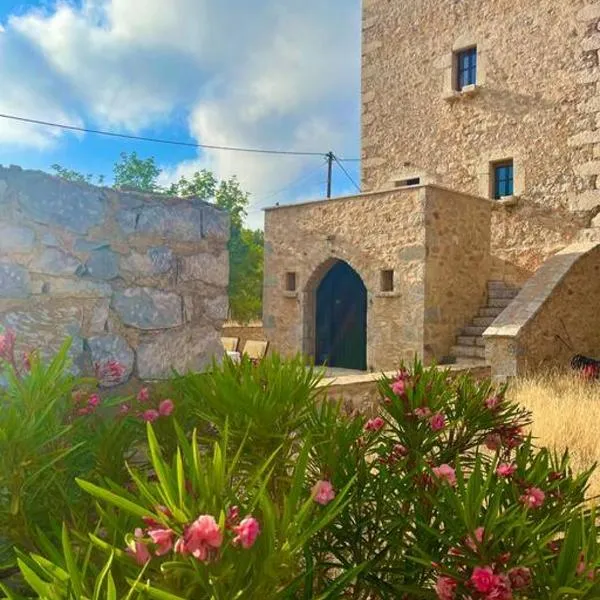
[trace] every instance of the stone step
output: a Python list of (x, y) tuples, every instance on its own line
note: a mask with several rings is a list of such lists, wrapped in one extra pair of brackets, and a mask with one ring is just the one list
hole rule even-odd
[(471, 325), (471, 326), (464, 327), (462, 331), (461, 330), (461, 335), (468, 336), (481, 336), (487, 328), (488, 327), (476, 326)]
[(479, 367), (480, 366), (484, 366), (487, 364), (485, 358), (467, 357), (457, 357), (454, 364), (458, 365), (469, 366)]
[(495, 318), (496, 317), (476, 317), (473, 319), (471, 324), (475, 326), (488, 327), (494, 322)]
[(500, 299), (509, 298), (511, 299), (517, 296), (520, 290), (513, 288), (488, 288), (488, 299)]
[(503, 311), (505, 307), (483, 307), (479, 309), (478, 316), (485, 317), (493, 317), (495, 318), (500, 315)]
[(485, 348), (477, 346), (468, 346), (459, 345), (451, 347), (451, 355), (458, 357), (466, 357), (485, 358)]
[(485, 341), (483, 337), (475, 336), (457, 336), (457, 345), (462, 346), (481, 346), (481, 347), (485, 346)]
[(488, 298), (487, 307), (491, 308), (494, 307), (499, 307), (504, 308), (506, 307), (512, 302), (513, 298)]

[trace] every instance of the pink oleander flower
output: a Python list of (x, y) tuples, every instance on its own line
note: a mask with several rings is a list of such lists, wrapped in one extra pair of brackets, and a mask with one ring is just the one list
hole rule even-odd
[(375, 418), (368, 420), (364, 428), (367, 431), (377, 432), (383, 428), (386, 422), (380, 417), (375, 417)]
[(173, 547), (173, 540), (174, 532), (170, 529), (153, 529), (148, 531), (148, 535), (156, 546), (155, 555), (161, 556), (169, 552)]
[(507, 575), (501, 574), (496, 576), (496, 583), (494, 589), (485, 596), (486, 600), (513, 600), (512, 588), (511, 583)]
[(430, 419), (430, 426), (433, 431), (439, 431), (444, 429), (446, 423), (445, 420), (445, 416), (441, 413), (435, 413)]
[(408, 454), (408, 450), (404, 445), (398, 443), (393, 445), (392, 454), (395, 457), (406, 457)]
[(509, 427), (504, 430), (501, 436), (503, 445), (504, 445), (509, 449), (518, 448), (524, 441), (522, 429), (519, 427)]
[(482, 545), (485, 533), (484, 527), (478, 527), (475, 531), (473, 536), (466, 536), (465, 543), (473, 552), (477, 552), (478, 548), (478, 545)]
[(143, 538), (143, 534), (142, 529), (136, 528), (135, 533), (135, 539), (130, 542), (129, 543), (126, 549), (126, 553), (130, 555), (135, 560), (138, 565), (143, 566), (152, 558), (145, 543), (140, 540)]
[(320, 480), (312, 487), (312, 496), (315, 502), (321, 505), (326, 505), (330, 502), (335, 498), (335, 492), (333, 487), (330, 481), (326, 480)]
[(125, 372), (125, 368), (122, 364), (115, 360), (109, 360), (105, 366), (105, 371), (108, 375), (114, 379), (119, 379), (123, 376)]
[(12, 360), (14, 351), (14, 346), (16, 339), (16, 334), (14, 330), (10, 329), (6, 329), (3, 334), (0, 334), (0, 358), (8, 361)]
[(498, 408), (502, 401), (501, 397), (497, 395), (495, 395), (487, 398), (484, 402), (485, 405), (489, 410), (494, 411)]
[(517, 567), (512, 569), (508, 572), (508, 576), (511, 583), (512, 588), (516, 590), (526, 588), (530, 586), (532, 581), (532, 578), (530, 569), (525, 567)]
[(393, 393), (397, 396), (403, 396), (406, 390), (406, 381), (402, 378), (399, 377), (392, 383), (391, 388)]
[(541, 507), (544, 502), (545, 498), (544, 492), (540, 489), (536, 487), (529, 487), (526, 491), (520, 498), (521, 502), (528, 508), (537, 508)]
[(428, 418), (431, 414), (431, 409), (428, 407), (419, 407), (415, 409), (413, 413), (417, 418), (422, 419)]
[(233, 530), (236, 536), (233, 540), (234, 545), (240, 544), (245, 549), (251, 548), (254, 544), (260, 532), (260, 526), (258, 521), (254, 517), (250, 516), (243, 519), (238, 526), (234, 527)]
[(77, 410), (77, 415), (80, 416), (84, 416), (92, 414), (93, 410), (93, 407), (88, 407), (81, 408)]
[(443, 464), (438, 467), (433, 468), (432, 470), (434, 474), (439, 480), (447, 482), (451, 486), (456, 486), (456, 476), (455, 471), (449, 464)]
[(144, 388), (141, 388), (137, 395), (137, 400), (142, 403), (148, 401), (150, 397), (149, 389), (146, 387), (142, 387)]
[(497, 575), (495, 575), (491, 567), (488, 566), (484, 567), (475, 567), (471, 577), (471, 581), (477, 591), (483, 593), (490, 593), (496, 588), (499, 582)]
[(516, 465), (507, 463), (502, 463), (497, 466), (496, 473), (499, 477), (509, 478), (508, 477), (512, 476), (517, 469)]
[(128, 414), (130, 411), (130, 405), (126, 403), (124, 403), (120, 405), (119, 410), (119, 415), (123, 416)]
[(169, 399), (165, 399), (160, 402), (158, 411), (161, 416), (166, 417), (170, 416), (174, 410), (175, 406), (173, 401)]
[(100, 402), (100, 398), (98, 394), (94, 394), (89, 397), (89, 398), (87, 403), (89, 407), (95, 408), (99, 406), (101, 401)]
[(155, 421), (160, 417), (160, 413), (157, 410), (153, 409), (148, 409), (142, 413), (142, 418), (145, 422), (149, 422), (151, 423)]
[(457, 586), (457, 582), (453, 579), (447, 576), (439, 575), (436, 581), (435, 589), (437, 596), (439, 600), (454, 600)]
[(490, 450), (495, 451), (499, 450), (502, 446), (502, 438), (500, 434), (496, 433), (488, 434), (484, 440), (484, 445)]
[(184, 536), (183, 541), (179, 540), (176, 545), (176, 551), (187, 554), (191, 554), (197, 559), (201, 561), (207, 561), (212, 551), (217, 549), (222, 545), (223, 539), (223, 535), (215, 519), (210, 515), (201, 515), (187, 528)]

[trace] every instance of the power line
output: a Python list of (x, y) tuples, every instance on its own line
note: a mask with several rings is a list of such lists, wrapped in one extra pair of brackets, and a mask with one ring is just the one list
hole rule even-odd
[(277, 155), (302, 156), (326, 156), (326, 153), (320, 152), (306, 152), (251, 148), (205, 144), (141, 136), (130, 135), (102, 130), (98, 130), (39, 120), (0, 113), (0, 118), (21, 122), (57, 128), (66, 130), (93, 134), (125, 139), (172, 145), (206, 149), (262, 154)]
[(334, 154), (333, 157), (336, 162), (348, 178), (360, 193), (361, 190), (358, 185), (345, 168), (340, 161)]

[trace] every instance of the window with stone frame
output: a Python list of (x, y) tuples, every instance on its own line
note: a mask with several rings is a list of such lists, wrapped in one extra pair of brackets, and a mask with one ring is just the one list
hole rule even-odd
[(455, 53), (455, 69), (456, 79), (455, 83), (457, 91), (462, 91), (465, 87), (477, 85), (477, 46), (472, 47), (461, 50)]

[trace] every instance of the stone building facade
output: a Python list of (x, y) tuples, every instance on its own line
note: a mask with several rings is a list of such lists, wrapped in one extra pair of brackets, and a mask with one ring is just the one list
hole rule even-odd
[(359, 196), (278, 208), (265, 212), (265, 247), (264, 328), (267, 338), (279, 352), (290, 355), (301, 352), (314, 358), (319, 312), (330, 308), (319, 304), (318, 290), (323, 279), (333, 266), (342, 262), (354, 269), (366, 289), (366, 368), (371, 370), (392, 369), (402, 360), (411, 360), (416, 355), (439, 359), (448, 354), (456, 336), (456, 332), (473, 314), (484, 300), (490, 261), (490, 204), (487, 200), (454, 192), (437, 186), (423, 186), (413, 189), (375, 192)]
[[(534, 0), (518, 5), (507, 0), (363, 0), (362, 91), (362, 193), (355, 197), (267, 210), (265, 224), (264, 330), (276, 349), (289, 353), (302, 352), (323, 363), (322, 338), (333, 348), (337, 343), (330, 330), (355, 332), (343, 340), (346, 346), (366, 344), (366, 361), (347, 354), (330, 362), (378, 370), (391, 368), (410, 354), (437, 361), (465, 356), (484, 363), (488, 340), (497, 364), (515, 363), (508, 354), (518, 347), (512, 342), (482, 336), (498, 316), (502, 328), (492, 329), (498, 338), (511, 329), (510, 314), (520, 314), (520, 348), (537, 348), (533, 325), (537, 312), (526, 300), (533, 286), (546, 323), (564, 302), (552, 300), (559, 291), (550, 278), (539, 277), (518, 300), (522, 309), (501, 315), (521, 288), (551, 258), (571, 243), (600, 244), (600, 3), (587, 0)], [(583, 264), (591, 277), (597, 277), (596, 252)], [(364, 326), (354, 316), (366, 311), (365, 336), (353, 335)], [(528, 364), (540, 362), (530, 355)], [(586, 352), (595, 352), (586, 342)]]
[[(419, 177), (468, 193), (490, 197), (490, 175), (494, 162), (510, 159), (514, 165), (514, 199), (510, 206), (497, 204), (493, 213), (492, 246), (494, 255), (533, 272), (546, 258), (575, 238), (581, 227), (587, 227), (600, 209), (600, 70), (598, 66), (600, 3), (590, 4), (588, 0), (534, 0), (517, 5), (509, 0), (364, 0), (362, 99), (362, 185), (364, 190), (384, 189), (398, 181)], [(477, 70), (475, 86), (462, 92), (456, 91), (456, 58), (463, 49), (476, 48)]]
[(71, 354), (75, 372), (89, 372), (93, 364), (116, 359), (126, 368), (118, 384), (133, 379), (154, 380), (169, 376), (172, 368), (182, 371), (201, 368), (215, 356), (221, 355), (220, 332), (227, 310), (229, 216), (212, 205), (203, 202), (125, 192), (70, 182), (39, 172), (0, 167), (0, 326), (16, 329), (19, 353), (37, 348), (47, 355), (54, 353), (69, 335), (72, 339)]

